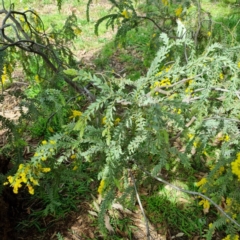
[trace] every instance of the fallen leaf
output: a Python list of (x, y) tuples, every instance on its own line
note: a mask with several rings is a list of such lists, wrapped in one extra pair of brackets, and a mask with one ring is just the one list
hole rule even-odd
[(130, 214), (130, 215), (133, 214), (131, 211), (125, 208), (120, 204), (119, 203), (115, 203), (111, 206), (114, 208), (123, 212), (123, 213)]
[(93, 216), (96, 216), (97, 218), (98, 214), (96, 212), (92, 211), (89, 210), (88, 213)]
[(110, 217), (109, 216), (105, 214), (105, 218), (104, 216), (105, 221), (105, 225), (107, 229), (110, 233), (114, 233), (114, 229), (112, 227), (110, 223)]
[(93, 204), (97, 212), (101, 211), (100, 210), (100, 208), (97, 202), (95, 201), (93, 201)]
[(180, 237), (184, 236), (184, 233), (181, 232), (177, 234), (176, 233), (175, 237)]
[(201, 237), (198, 236), (194, 236), (193, 240), (197, 240)]

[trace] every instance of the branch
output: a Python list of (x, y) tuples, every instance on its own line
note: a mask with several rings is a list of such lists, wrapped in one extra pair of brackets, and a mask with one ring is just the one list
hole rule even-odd
[(182, 188), (176, 186), (163, 179), (162, 178), (153, 176), (151, 173), (143, 169), (135, 163), (137, 162), (135, 160), (134, 162), (140, 170), (144, 173), (160, 182), (161, 182), (165, 184), (178, 191), (180, 191), (188, 194), (193, 195), (199, 196), (207, 200), (215, 206), (225, 217), (237, 226), (240, 227), (240, 223), (239, 223), (227, 214), (222, 208), (211, 199), (203, 194), (198, 192), (186, 190)]
[[(189, 128), (194, 122), (197, 118), (194, 116), (193, 116), (189, 122), (185, 124), (185, 127)], [(175, 141), (176, 139), (180, 137), (180, 136), (184, 130), (180, 130), (177, 134), (177, 135), (171, 138), (170, 141), (171, 142)]]
[[(26, 13), (30, 11), (32, 13), (37, 16), (37, 14), (29, 10), (24, 12), (13, 11), (11, 7), (9, 11), (5, 9), (0, 10), (0, 14), (5, 14), (5, 16), (0, 27), (0, 32), (2, 39), (0, 51), (6, 50), (9, 47), (17, 47), (24, 51), (36, 54), (36, 55), (40, 56), (47, 65), (55, 74), (59, 74), (63, 66), (61, 61), (55, 54), (54, 50), (49, 47), (51, 46), (47, 45), (40, 44), (31, 39), (34, 29), (27, 19)], [(87, 96), (90, 101), (95, 101), (96, 97), (86, 88), (80, 86), (66, 75), (62, 75), (64, 81), (79, 93)], [(29, 28), (30, 33), (28, 34), (25, 32), (21, 25), (16, 18), (15, 15), (20, 15), (24, 17), (25, 21)], [(5, 33), (5, 29), (11, 26), (14, 30), (17, 41), (13, 38), (9, 38)], [(13, 22), (10, 24), (5, 24), (9, 19)]]
[(167, 32), (156, 23), (153, 19), (146, 16), (136, 16), (141, 19), (145, 19), (150, 21), (162, 32), (166, 33), (167, 35)]
[(174, 87), (174, 86), (182, 84), (189, 81), (190, 80), (191, 80), (203, 75), (202, 73), (200, 74), (199, 74), (193, 77), (183, 79), (173, 84), (166, 86), (162, 86), (159, 88), (167, 88)]
[(148, 93), (147, 94), (147, 95), (145, 96), (150, 97), (152, 93), (157, 92), (161, 93), (168, 96), (168, 95), (172, 94), (173, 91), (172, 90), (168, 91), (161, 90), (164, 88), (169, 88), (173, 87), (177, 85), (180, 85), (184, 83), (189, 81), (190, 80), (194, 79), (200, 76), (202, 76), (202, 74), (197, 74), (199, 75), (193, 76), (195, 77), (185, 78), (173, 84), (169, 85), (160, 86), (156, 87)]
[(203, 121), (205, 121), (213, 119), (221, 120), (230, 121), (236, 122), (240, 123), (240, 121), (237, 119), (230, 118), (216, 117), (210, 117), (208, 118), (204, 118)]
[(134, 185), (134, 187), (136, 194), (137, 200), (143, 216), (144, 218), (145, 223), (146, 227), (147, 235), (147, 239), (150, 240), (150, 235), (151, 237), (148, 223), (148, 220), (145, 214), (143, 207), (141, 203), (140, 197), (138, 193), (136, 185), (135, 180), (131, 171), (130, 169), (129, 172)]

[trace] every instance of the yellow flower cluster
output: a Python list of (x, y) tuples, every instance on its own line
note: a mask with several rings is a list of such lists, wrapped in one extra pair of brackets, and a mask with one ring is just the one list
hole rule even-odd
[(75, 28), (74, 31), (75, 36), (76, 35), (80, 35), (82, 32), (82, 30), (78, 28)]
[(6, 65), (4, 65), (3, 70), (3, 72), (1, 76), (1, 81), (3, 85), (4, 85), (6, 81), (8, 78), (7, 73), (7, 69)]
[(49, 132), (54, 133), (54, 129), (52, 127), (48, 127)]
[(102, 125), (104, 125), (106, 124), (106, 117), (105, 115), (102, 119), (102, 123), (101, 121)]
[[(119, 117), (114, 120), (114, 125), (117, 126), (121, 120)], [(102, 118), (102, 122), (101, 120), (102, 125), (105, 125), (106, 123), (106, 116), (105, 116)]]
[(49, 143), (53, 145), (57, 144), (56, 143), (56, 141), (52, 140), (50, 140)]
[(240, 63), (239, 61), (237, 65), (238, 67), (239, 69), (240, 67)]
[[(215, 173), (213, 177), (213, 179), (217, 179), (218, 178), (224, 173), (225, 169), (224, 165), (223, 167), (222, 165)], [(215, 169), (214, 168), (217, 166), (213, 165), (209, 165), (209, 167), (211, 171)]]
[(38, 23), (38, 19), (37, 14), (38, 14), (34, 9), (33, 12), (34, 13), (33, 16), (34, 23), (37, 24)]
[(179, 7), (175, 10), (175, 14), (177, 18), (178, 17), (182, 14), (183, 9), (181, 5), (180, 7)]
[(39, 75), (35, 75), (35, 78), (34, 76), (36, 83), (40, 83), (41, 81)]
[[(169, 72), (172, 66), (173, 65), (169, 65), (168, 67), (165, 66), (160, 69), (162, 70), (155, 75), (156, 77), (161, 75), (161, 73), (162, 75), (164, 71), (165, 73)], [(168, 57), (169, 55), (170, 54), (165, 55)]]
[(101, 195), (103, 192), (105, 185), (105, 180), (102, 179), (98, 188), (98, 193)]
[(71, 160), (75, 160), (73, 162), (74, 166), (72, 170), (74, 171), (78, 169), (78, 168), (75, 158), (76, 160), (77, 156), (76, 154), (72, 154), (70, 157)]
[(165, 78), (160, 81), (155, 81), (154, 84), (149, 88), (152, 89), (157, 87), (166, 86), (172, 85), (171, 84), (170, 79), (169, 78)]
[(72, 170), (74, 171), (78, 169), (78, 167), (79, 166), (75, 165)]
[(240, 204), (238, 203), (239, 202), (231, 198), (227, 197), (226, 202), (226, 206), (225, 211), (229, 213), (233, 219), (236, 219), (238, 214), (239, 214), (240, 210)]
[(131, 16), (131, 15), (125, 8), (121, 14), (125, 19), (129, 19)]
[[(164, 67), (163, 69), (166, 73), (169, 72), (172, 66), (172, 65), (167, 66), (169, 67)], [(168, 57), (169, 55), (170, 54), (165, 55)]]
[(117, 126), (121, 120), (120, 118), (116, 118), (114, 121), (114, 125)]
[(193, 84), (195, 81), (191, 79), (189, 80), (184, 84), (188, 87), (185, 89), (185, 93), (187, 93), (187, 95), (192, 95), (193, 96), (195, 95), (191, 93), (193, 93), (193, 90), (191, 84)]
[(195, 184), (198, 188), (199, 186), (201, 190), (204, 194), (206, 192), (206, 188), (203, 186), (207, 183), (207, 179), (205, 177), (203, 178), (198, 182)]
[(188, 94), (193, 92), (193, 90), (192, 89), (188, 87), (188, 88), (185, 89), (185, 92)]
[(19, 19), (21, 23), (22, 21), (22, 23), (25, 22), (25, 19), (22, 15)]
[[(164, 73), (165, 73), (169, 72), (172, 67), (172, 65), (167, 66), (169, 67), (163, 66), (160, 71), (161, 72), (159, 72), (155, 75), (156, 77), (162, 75)], [(168, 57), (169, 57), (169, 54), (165, 55)]]
[(231, 139), (230, 138), (228, 134), (223, 135), (225, 136), (221, 136), (219, 137), (217, 136), (219, 141), (222, 141), (227, 142)]
[(226, 201), (227, 206), (231, 206), (232, 204), (232, 199), (231, 198), (227, 198)]
[(188, 134), (187, 135), (190, 140), (192, 140), (194, 138), (194, 134), (190, 133)]
[(82, 112), (77, 110), (72, 110), (72, 114), (69, 118), (71, 119), (72, 118), (80, 117), (82, 114)]
[(197, 140), (193, 142), (193, 146), (196, 148), (200, 146), (200, 142), (198, 138)]
[(240, 180), (240, 153), (237, 154), (237, 159), (231, 163), (231, 169), (233, 174), (237, 175), (239, 182)]
[(20, 164), (16, 173), (15, 176), (9, 176), (7, 177), (8, 181), (3, 184), (6, 185), (10, 184), (13, 188), (13, 192), (18, 195), (18, 191), (20, 187), (21, 189), (23, 182), (27, 186), (29, 193), (33, 195), (34, 194), (34, 190), (33, 186), (39, 185), (38, 180), (37, 180), (41, 174), (42, 173), (48, 172), (52, 169), (48, 168), (44, 168), (39, 164), (38, 164), (35, 166), (31, 164), (27, 163), (28, 164)]
[(221, 73), (219, 75), (220, 80), (223, 80), (224, 79), (224, 75), (225, 74)]
[(210, 204), (208, 200), (204, 199), (200, 201), (199, 204), (199, 205), (203, 205), (203, 208), (205, 212), (209, 212), (208, 211), (210, 207)]
[(233, 235), (235, 236), (227, 235), (226, 237), (221, 240), (239, 240), (239, 235)]
[(196, 183), (196, 186), (199, 187), (205, 185), (207, 183), (207, 179), (206, 178), (202, 178), (199, 182)]
[(162, 0), (163, 5), (166, 6), (169, 4), (168, 0)]
[(26, 21), (26, 20), (24, 16), (21, 16), (19, 19), (21, 23), (21, 25), (24, 31), (27, 32), (29, 29), (29, 25)]
[(170, 79), (168, 78), (166, 78), (162, 80), (161, 79), (160, 86), (164, 86), (171, 85)]
[(218, 170), (217, 174), (220, 175), (222, 175), (225, 170), (224, 166), (221, 166)]
[(230, 139), (231, 138), (227, 135), (226, 134), (223, 140), (226, 142), (228, 142)]
[(175, 108), (172, 110), (178, 114), (181, 114), (182, 110), (180, 109)]
[(21, 189), (23, 182), (28, 188), (28, 190), (30, 194), (34, 194), (34, 190), (33, 186), (38, 185), (38, 180), (42, 175), (44, 173), (50, 172), (51, 168), (42, 166), (42, 161), (46, 161), (47, 159), (53, 155), (57, 147), (56, 142), (56, 140), (50, 139), (49, 141), (43, 140), (41, 146), (39, 146), (38, 150), (34, 155), (31, 160), (33, 162), (24, 164), (20, 164), (18, 169), (15, 175), (13, 176), (8, 176), (8, 181), (3, 184), (6, 185), (10, 184), (13, 188), (13, 192), (17, 194), (19, 189), (20, 187)]

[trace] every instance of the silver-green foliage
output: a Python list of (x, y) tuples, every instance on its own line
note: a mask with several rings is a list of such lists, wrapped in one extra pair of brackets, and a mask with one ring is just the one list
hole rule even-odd
[[(238, 60), (239, 46), (230, 48), (217, 43), (210, 46), (198, 57), (195, 52), (192, 41), (186, 38), (174, 41), (169, 39), (164, 33), (160, 39), (163, 43), (146, 75), (134, 82), (124, 79), (115, 79), (101, 80), (93, 76), (89, 79), (99, 90), (99, 96), (96, 102), (91, 104), (76, 124), (74, 130), (81, 132), (78, 144), (88, 146), (78, 153), (87, 161), (96, 162), (100, 161), (101, 168), (98, 174), (99, 178), (106, 181), (105, 192), (115, 187), (116, 179), (121, 179), (125, 169), (134, 167), (134, 162), (151, 170), (153, 174), (157, 174), (170, 163), (179, 164), (186, 168), (197, 168), (196, 165), (214, 166), (208, 177), (209, 184), (204, 192), (218, 203), (230, 196), (238, 202), (238, 195), (235, 190), (238, 186), (238, 182), (231, 170), (230, 164), (235, 158), (238, 151), (239, 133), (238, 125), (240, 116), (239, 91), (239, 67)], [(176, 49), (181, 49), (184, 54), (175, 57), (172, 63), (166, 63), (164, 59)], [(222, 136), (218, 144), (214, 143), (218, 135), (230, 137), (225, 142)], [(170, 79), (171, 85), (161, 85), (162, 79)], [(216, 173), (222, 166), (225, 170), (216, 177)], [(177, 139), (181, 142), (182, 148), (173, 143)], [(216, 227), (227, 222), (223, 220), (216, 222)], [(118, 116), (122, 120), (116, 125), (114, 121)], [(228, 223), (230, 233), (235, 231)], [(101, 118), (105, 118), (104, 124), (99, 123)], [(211, 157), (203, 155), (206, 150)], [(239, 214), (236, 221), (240, 221)], [(156, 86), (156, 81), (160, 85)]]
[[(114, 199), (113, 191), (117, 187), (123, 191), (129, 188), (130, 183), (120, 184), (122, 178), (127, 179), (127, 169), (137, 169), (136, 164), (142, 166), (156, 176), (164, 168), (170, 171), (169, 166), (200, 170), (198, 166), (211, 167), (204, 193), (219, 204), (228, 196), (239, 204), (239, 183), (236, 177), (232, 172), (230, 163), (236, 159), (236, 155), (239, 150), (239, 131), (238, 127), (240, 114), (239, 93), (239, 63), (238, 55), (240, 47), (228, 48), (218, 43), (211, 45), (199, 56), (195, 53), (192, 42), (189, 38), (175, 40), (171, 40), (164, 33), (160, 37), (162, 45), (146, 75), (133, 82), (127, 79), (101, 78), (88, 74), (89, 82), (96, 88), (97, 100), (89, 105), (77, 121), (65, 126), (64, 133), (56, 140), (59, 151), (56, 167), (67, 162), (72, 152), (77, 156), (76, 162), (92, 164), (99, 178), (105, 181), (103, 196), (107, 196), (100, 211), (100, 221), (103, 228), (104, 213)], [(218, 228), (222, 225), (227, 225), (227, 233), (233, 233), (237, 230), (220, 215), (214, 226)], [(165, 61), (170, 53), (175, 58), (170, 63)], [(76, 81), (81, 81), (82, 77), (80, 72)], [(240, 222), (240, 215), (235, 215), (236, 221)], [(171, 82), (166, 86), (166, 79)], [(175, 51), (182, 54), (174, 55)], [(63, 154), (63, 148), (67, 153)], [(224, 170), (219, 171), (223, 166)], [(63, 159), (60, 155), (65, 155)], [(230, 216), (234, 213), (230, 211)], [(75, 137), (67, 137), (71, 135)]]

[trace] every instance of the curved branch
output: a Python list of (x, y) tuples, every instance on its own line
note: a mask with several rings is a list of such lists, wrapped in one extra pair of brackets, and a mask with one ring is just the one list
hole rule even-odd
[[(55, 55), (54, 50), (47, 45), (40, 44), (35, 41), (31, 39), (32, 35), (34, 29), (27, 19), (26, 13), (29, 11), (21, 12), (13, 10), (13, 6), (9, 11), (5, 9), (0, 10), (0, 14), (5, 14), (5, 16), (0, 27), (0, 32), (2, 39), (1, 45), (4, 45), (0, 49), (0, 51), (6, 50), (9, 47), (17, 47), (24, 51), (32, 53), (40, 56), (53, 73), (59, 74), (63, 68), (63, 65), (60, 59)], [(63, 80), (75, 90), (80, 93), (87, 96), (91, 101), (95, 101), (95, 96), (89, 91), (85, 88), (80, 86), (66, 75), (62, 74)], [(26, 33), (21, 25), (14, 15), (20, 15), (24, 17), (25, 21), (28, 25), (30, 31), (30, 35)], [(9, 37), (5, 33), (5, 28), (12, 27), (16, 35), (17, 41)], [(13, 22), (11, 24), (7, 23), (8, 18)], [(31, 12), (32, 13), (36, 15), (38, 14)]]
[(151, 173), (143, 169), (135, 163), (137, 162), (135, 160), (134, 162), (141, 171), (151, 177), (165, 184), (178, 191), (179, 191), (192, 195), (200, 196), (200, 197), (205, 199), (207, 200), (215, 206), (226, 218), (240, 228), (240, 223), (239, 223), (231, 217), (216, 203), (211, 199), (205, 195), (201, 193), (193, 191), (186, 190), (182, 188), (176, 186), (163, 179), (162, 178), (153, 176)]

